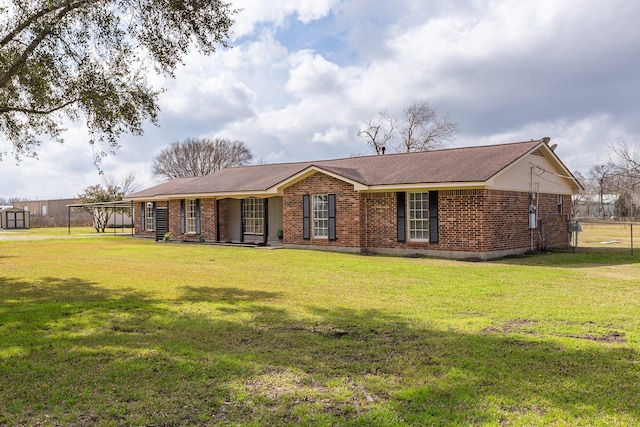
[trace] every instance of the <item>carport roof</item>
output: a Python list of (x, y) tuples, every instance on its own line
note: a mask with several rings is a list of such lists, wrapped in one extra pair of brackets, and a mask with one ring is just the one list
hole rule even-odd
[(83, 203), (71, 204), (67, 205), (68, 208), (74, 208), (91, 207), (100, 208), (98, 207), (113, 208), (128, 208), (132, 207), (132, 201), (112, 201), (110, 202)]

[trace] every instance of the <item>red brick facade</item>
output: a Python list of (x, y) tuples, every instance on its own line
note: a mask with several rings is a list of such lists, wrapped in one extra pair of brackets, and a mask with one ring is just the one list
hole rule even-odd
[[(362, 195), (353, 190), (353, 185), (329, 176), (317, 173), (306, 179), (290, 186), (285, 190), (283, 198), (283, 232), (284, 236), (283, 243), (287, 244), (307, 246), (317, 246), (343, 248), (361, 248), (363, 236), (361, 231), (362, 217)], [(326, 238), (317, 238), (303, 239), (303, 198), (305, 194), (309, 195), (318, 194), (336, 194), (336, 240), (331, 241)]]
[[(316, 173), (285, 188), (282, 200), (282, 216), (283, 244), (293, 247), (309, 247), (364, 252), (421, 253), (451, 257), (475, 257), (488, 258), (543, 248), (566, 247), (568, 243), (568, 217), (571, 211), (571, 195), (537, 194), (535, 200), (526, 192), (505, 191), (482, 189), (438, 190), (438, 242), (420, 241), (398, 242), (397, 192), (356, 192), (352, 184), (321, 173)], [(230, 226), (231, 222), (230, 203), (229, 199), (220, 199), (216, 205), (216, 199), (200, 199), (200, 236), (180, 234), (180, 199), (157, 203), (169, 207), (169, 228), (175, 240), (193, 240), (202, 236), (205, 240), (226, 242), (231, 240)], [(336, 194), (336, 239), (303, 237), (303, 195)], [(529, 215), (530, 205), (537, 207), (536, 228), (529, 229)], [(141, 213), (135, 215), (136, 235), (154, 235), (152, 231), (140, 231)]]

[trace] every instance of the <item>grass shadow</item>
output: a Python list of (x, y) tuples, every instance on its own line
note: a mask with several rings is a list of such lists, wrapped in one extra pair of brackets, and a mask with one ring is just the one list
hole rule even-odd
[(282, 295), (276, 292), (258, 291), (251, 291), (244, 289), (232, 287), (194, 286), (185, 286), (180, 289), (182, 293), (180, 300), (192, 302), (224, 302), (234, 304), (246, 302), (267, 301), (273, 300), (278, 298)]
[[(107, 424), (160, 425), (297, 424), (414, 425), (543, 424), (560, 418), (585, 425), (592, 419), (640, 423), (638, 350), (606, 344), (571, 347), (537, 338), (528, 339), (500, 332), (467, 334), (418, 323), (378, 310), (333, 309), (305, 306), (306, 318), (269, 303), (280, 295), (232, 288), (186, 288), (180, 303), (156, 300), (133, 290), (113, 291), (79, 279), (44, 278), (35, 284), (0, 277), (0, 377), (1, 424)], [(220, 309), (234, 304), (232, 313)]]

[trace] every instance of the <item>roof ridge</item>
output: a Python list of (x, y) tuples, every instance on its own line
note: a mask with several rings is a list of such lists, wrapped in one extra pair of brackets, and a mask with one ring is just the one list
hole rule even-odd
[(448, 147), (425, 151), (415, 152), (407, 152), (387, 153), (383, 155), (376, 154), (360, 155), (354, 155), (346, 157), (342, 157), (326, 159), (317, 159), (302, 161), (278, 162), (271, 163), (246, 165), (233, 167), (234, 168), (240, 167), (249, 168), (265, 166), (282, 165), (314, 165), (318, 163), (333, 162), (352, 159), (360, 159), (373, 158), (385, 156), (386, 157), (394, 156), (414, 155), (420, 153), (429, 153), (446, 151), (463, 150), (515, 145), (529, 143), (540, 143), (544, 141), (541, 139), (532, 139), (527, 141), (521, 141), (505, 143), (476, 145), (456, 147)]

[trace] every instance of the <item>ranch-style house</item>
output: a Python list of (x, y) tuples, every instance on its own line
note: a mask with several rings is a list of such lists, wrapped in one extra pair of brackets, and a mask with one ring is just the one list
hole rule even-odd
[(569, 245), (569, 223), (571, 219), (571, 196), (583, 188), (556, 155), (547, 138), (523, 142), (447, 149), (425, 152), (381, 155), (317, 161), (248, 166), (224, 169), (206, 176), (175, 179), (130, 195), (125, 199), (134, 202), (135, 235), (160, 240), (170, 233), (172, 240), (270, 245), (358, 252), (487, 259), (522, 253), (534, 249), (564, 248)]

